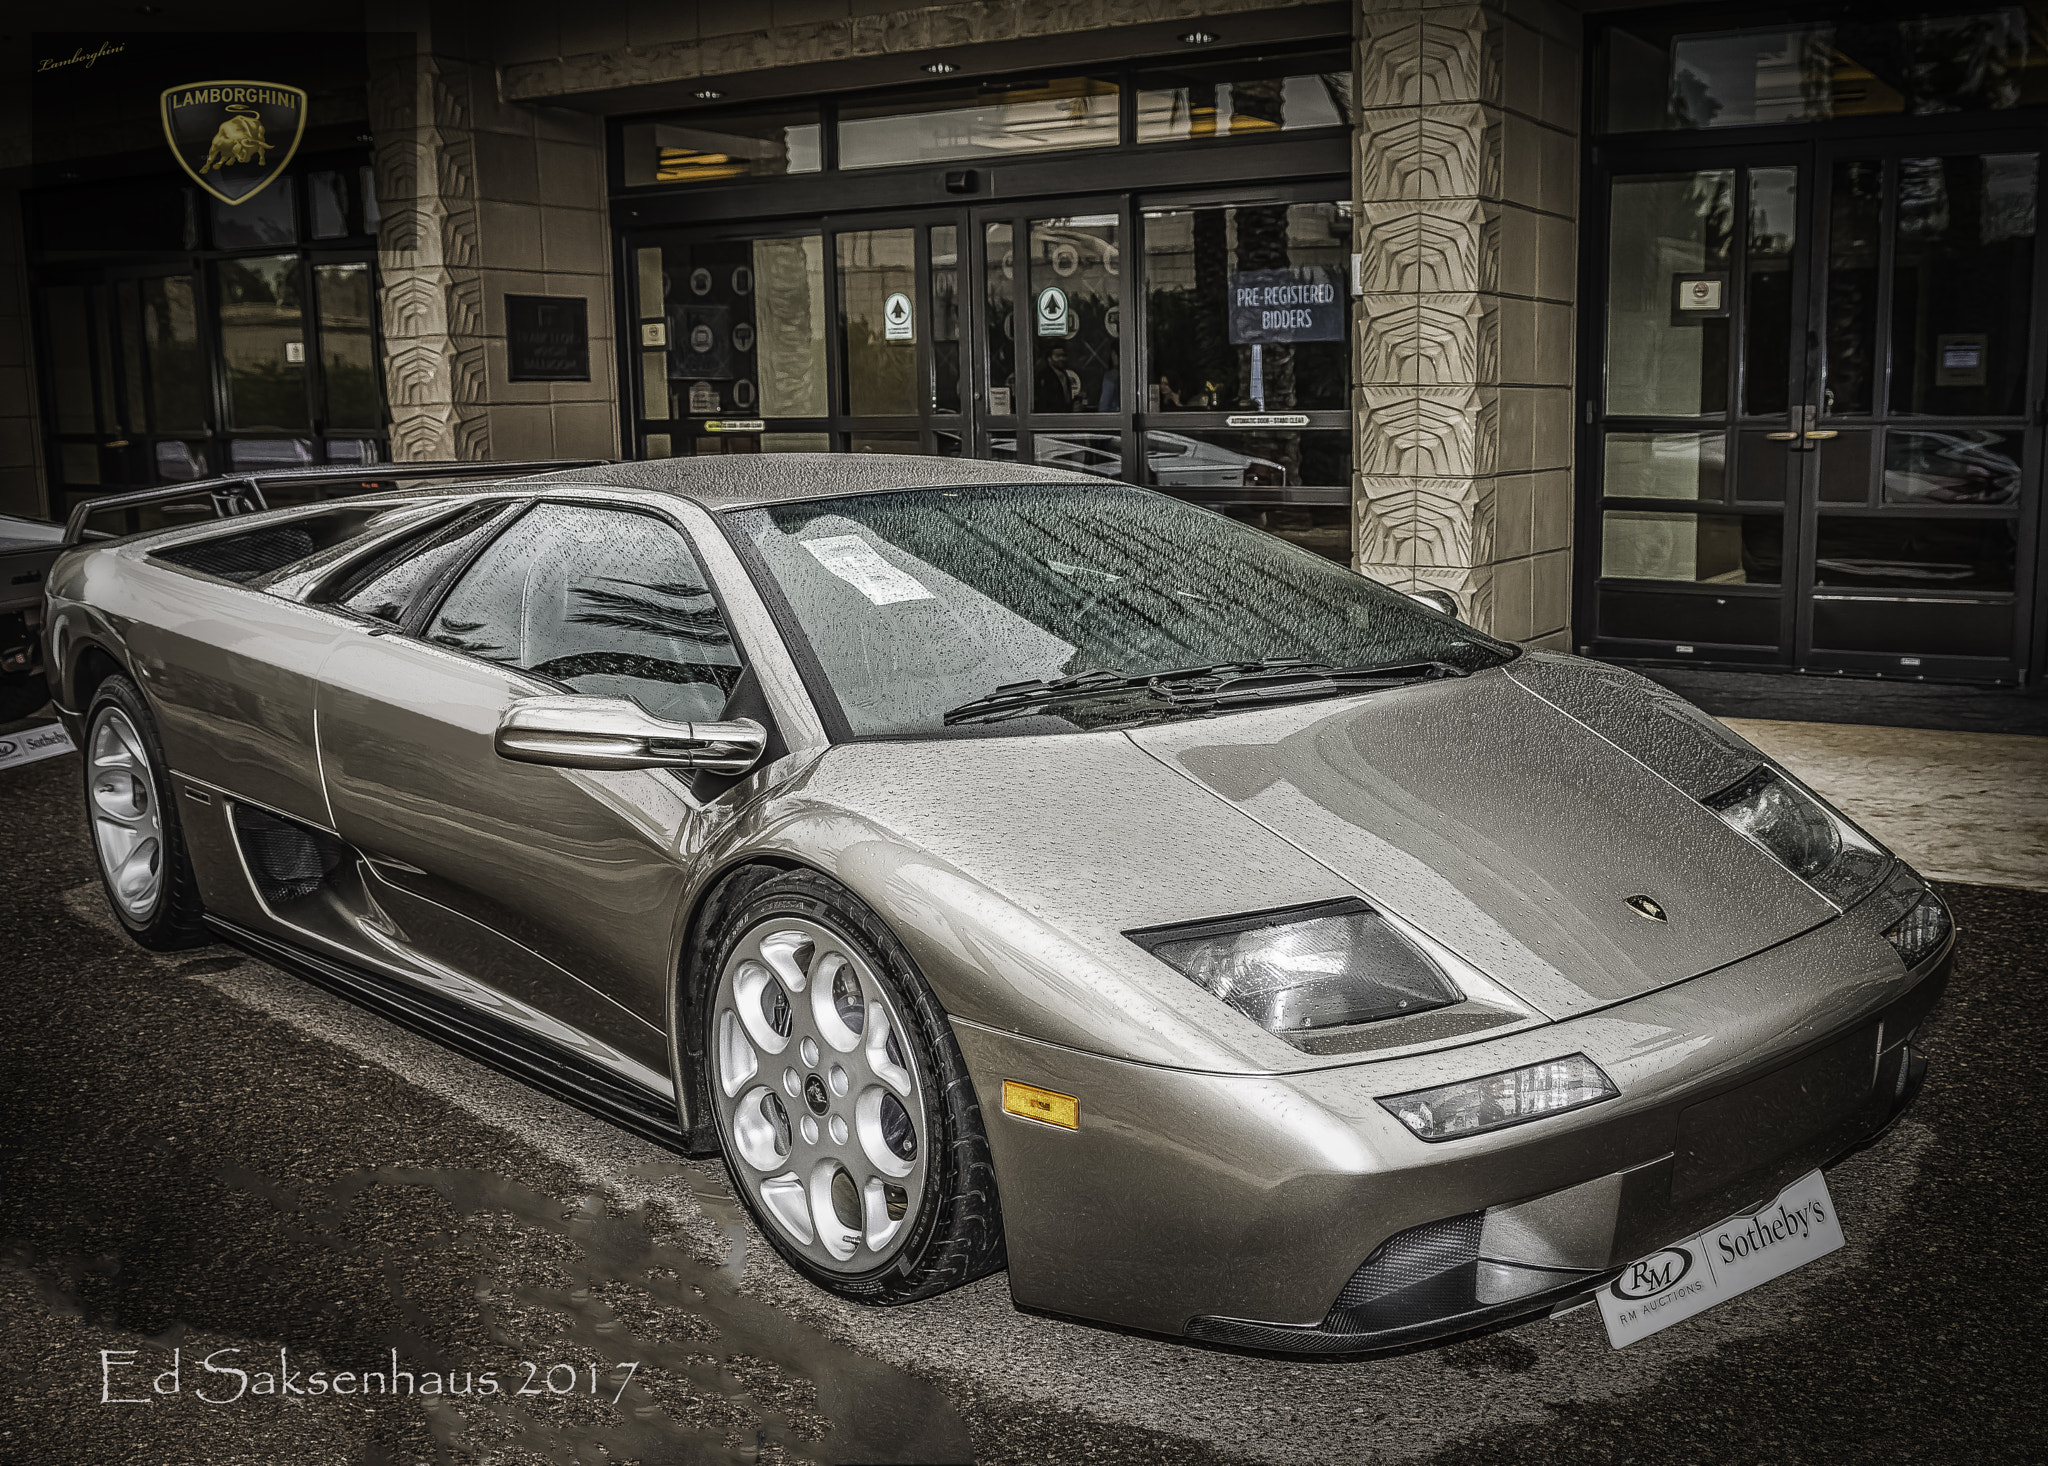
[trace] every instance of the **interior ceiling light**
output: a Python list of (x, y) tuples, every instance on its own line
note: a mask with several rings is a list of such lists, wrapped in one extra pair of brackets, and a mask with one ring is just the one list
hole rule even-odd
[(947, 61), (933, 61), (922, 66), (921, 70), (934, 75), (944, 75), (956, 72), (959, 68), (957, 64)]
[(1182, 42), (1192, 45), (1204, 45), (1216, 42), (1220, 37), (1215, 33), (1199, 30), (1184, 33), (1180, 38)]
[(725, 95), (721, 90), (705, 88), (696, 91), (691, 95), (700, 100), (716, 100), (721, 98)]

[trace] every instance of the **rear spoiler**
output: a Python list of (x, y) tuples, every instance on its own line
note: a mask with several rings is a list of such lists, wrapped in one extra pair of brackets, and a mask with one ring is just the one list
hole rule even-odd
[(88, 522), (97, 515), (206, 496), (218, 518), (267, 510), (264, 488), (297, 485), (346, 486), (342, 495), (375, 491), (405, 480), (445, 478), (485, 480), (605, 465), (610, 459), (565, 459), (515, 462), (442, 461), (369, 465), (331, 465), (255, 471), (91, 499), (74, 507), (68, 517), (62, 543), (68, 547), (85, 541)]

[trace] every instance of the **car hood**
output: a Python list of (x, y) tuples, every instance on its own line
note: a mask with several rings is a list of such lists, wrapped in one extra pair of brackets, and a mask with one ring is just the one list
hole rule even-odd
[[(1544, 658), (1465, 678), (1133, 731), (1131, 740), (1339, 875), (1369, 899), (1425, 929), (1539, 1011), (1559, 1019), (1683, 981), (1789, 939), (1836, 915), (1836, 908), (1705, 807), (1699, 799), (1762, 761), (1747, 745), (1642, 679), (1568, 658)], [(1635, 895), (1652, 897), (1668, 919), (1647, 919), (1627, 903)]]

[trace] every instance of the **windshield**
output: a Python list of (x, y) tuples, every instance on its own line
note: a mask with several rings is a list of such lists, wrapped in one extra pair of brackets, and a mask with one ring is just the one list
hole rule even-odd
[[(1264, 663), (1300, 661), (1327, 669), (1432, 667), (1452, 675), (1499, 665), (1517, 652), (1344, 568), (1236, 521), (1158, 494), (1116, 485), (1035, 485), (904, 491), (800, 502), (728, 513), (783, 593), (855, 736), (936, 734), (971, 723), (973, 732), (1044, 732), (1142, 723), (1215, 712), (1214, 704), (1129, 685), (1159, 674), (1218, 668), (1275, 679)], [(1354, 689), (1326, 679), (1323, 696)]]

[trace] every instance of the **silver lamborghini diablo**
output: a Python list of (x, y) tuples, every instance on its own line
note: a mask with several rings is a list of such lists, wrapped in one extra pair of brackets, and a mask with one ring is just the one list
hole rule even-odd
[(45, 657), (57, 706), (83, 750), (90, 831), (115, 915), (147, 947), (232, 942), (680, 1150), (719, 1155), (767, 1241), (817, 1287), (876, 1304), (919, 1299), (1004, 1268), (1019, 1305), (1215, 1344), (1317, 1354), (1382, 1350), (1546, 1310), (1593, 1293), (1627, 1263), (1760, 1201), (1883, 1130), (1919, 1089), (1918, 1027), (1946, 979), (1954, 933), (1938, 894), (1788, 771), (1687, 703), (1630, 671), (1506, 643), (1279, 539), (1173, 498), (1079, 474), (955, 460), (791, 454), (650, 462), (426, 482), (79, 545), (50, 572)]

